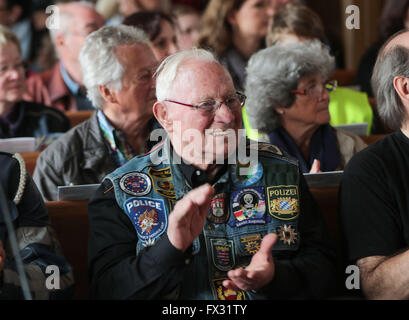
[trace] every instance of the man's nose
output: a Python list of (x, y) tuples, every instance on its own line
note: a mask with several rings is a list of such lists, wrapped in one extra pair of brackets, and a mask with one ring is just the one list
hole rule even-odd
[(234, 119), (235, 117), (233, 111), (224, 103), (222, 103), (220, 107), (216, 110), (215, 115), (215, 120), (219, 122), (227, 123), (231, 123)]

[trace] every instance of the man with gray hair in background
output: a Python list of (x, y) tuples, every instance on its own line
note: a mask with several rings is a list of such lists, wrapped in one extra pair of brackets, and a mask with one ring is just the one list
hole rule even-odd
[(94, 110), (92, 103), (87, 99), (82, 76), (81, 68), (78, 59), (80, 51), (87, 36), (92, 32), (101, 28), (104, 24), (104, 20), (96, 11), (90, 2), (81, 1), (79, 2), (68, 2), (57, 5), (53, 13), (55, 21), (58, 25), (54, 26), (50, 31), (50, 35), (54, 45), (55, 50), (59, 60), (52, 69), (31, 77), (27, 80), (27, 93), (24, 99), (54, 107), (62, 111)]
[(372, 79), (372, 83), (381, 119), (395, 132), (378, 141), (354, 156), (345, 169), (340, 191), (341, 221), (347, 243), (348, 257), (351, 264), (357, 264), (360, 272), (360, 286), (367, 299), (409, 299), (409, 143), (409, 31), (405, 30), (391, 37), (379, 52)]
[[(153, 106), (154, 115), (168, 134), (149, 154), (135, 158), (106, 177), (87, 206), (90, 223), (89, 244), (89, 271), (92, 298), (101, 299), (215, 299), (220, 300), (320, 298), (330, 295), (334, 282), (334, 256), (326, 237), (322, 218), (296, 162), (284, 156), (278, 148), (269, 144), (251, 145), (241, 138), (242, 119), (241, 114), (246, 96), (235, 91), (231, 76), (209, 51), (194, 49), (174, 54), (165, 59), (157, 71), (156, 93), (158, 101)], [(255, 151), (255, 156), (248, 161), (233, 156), (243, 147)]]
[(44, 150), (38, 158), (35, 171), (33, 177), (45, 200), (57, 200), (57, 186), (93, 184), (102, 182), (103, 177), (124, 164), (136, 155), (143, 153), (150, 149), (150, 145), (147, 139), (155, 123), (153, 118), (152, 107), (156, 100), (153, 75), (157, 62), (149, 46), (149, 41), (143, 31), (133, 27), (121, 25), (101, 28), (88, 36), (80, 53), (80, 61), (88, 96), (97, 110), (90, 119), (73, 128)]

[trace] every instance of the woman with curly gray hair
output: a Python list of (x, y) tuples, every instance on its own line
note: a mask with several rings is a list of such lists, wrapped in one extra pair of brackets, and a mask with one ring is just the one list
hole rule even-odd
[(353, 155), (367, 145), (357, 136), (341, 130), (335, 129), (329, 125), (330, 117), (328, 108), (329, 100), (328, 91), (336, 89), (336, 83), (326, 81), (329, 74), (334, 68), (334, 59), (319, 41), (307, 41), (273, 46), (258, 52), (250, 59), (247, 69), (246, 93), (247, 97), (246, 110), (249, 121), (253, 129), (258, 129), (262, 134), (260, 140), (274, 144), (284, 151), (298, 159), (303, 172), (315, 172), (341, 170)]

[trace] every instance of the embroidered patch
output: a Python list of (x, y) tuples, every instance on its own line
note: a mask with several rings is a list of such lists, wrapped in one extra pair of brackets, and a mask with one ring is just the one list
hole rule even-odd
[(150, 178), (146, 174), (139, 172), (132, 172), (124, 175), (121, 179), (119, 183), (121, 189), (128, 194), (136, 196), (143, 196), (148, 194), (151, 190), (152, 186)]
[(159, 169), (158, 170), (151, 168), (149, 168), (148, 173), (149, 175), (152, 179), (153, 183), (153, 187), (156, 192), (165, 197), (175, 199), (175, 194), (173, 181), (170, 168), (168, 167), (169, 168)]
[(298, 187), (294, 185), (289, 186), (275, 186), (267, 187), (267, 198), (269, 213), (274, 217), (280, 220), (293, 220), (297, 218), (299, 214), (298, 188)]
[(167, 227), (167, 214), (165, 205), (163, 199), (137, 198), (130, 198), (124, 204), (124, 210), (131, 220), (136, 230), (140, 240), (148, 244), (153, 243), (152, 241), (163, 234)]
[(289, 246), (296, 243), (298, 239), (298, 234), (293, 226), (283, 225), (278, 228), (277, 229), (277, 233), (279, 241), (281, 241)]
[(260, 246), (262, 238), (261, 234), (254, 234), (252, 235), (251, 235), (240, 237), (241, 246), (247, 254), (253, 255), (257, 253), (260, 248)]
[(264, 224), (267, 222), (265, 216), (265, 203), (264, 192), (263, 188), (248, 188), (237, 191), (233, 191), (231, 195), (232, 211), (236, 219), (229, 223), (230, 226), (235, 227), (239, 227), (250, 224)]
[(210, 239), (211, 248), (213, 263), (219, 270), (224, 271), (229, 271), (234, 267), (235, 261), (234, 249), (232, 240), (222, 239)]
[(243, 188), (248, 187), (258, 182), (262, 178), (263, 174), (263, 165), (259, 162), (255, 163), (251, 162), (249, 164), (243, 165), (239, 163), (236, 165), (231, 166), (231, 178), (235, 188)]
[(216, 300), (246, 300), (245, 292), (243, 291), (239, 291), (231, 290), (226, 288), (222, 286), (223, 281), (228, 279), (214, 279), (216, 280), (212, 280), (212, 286), (215, 296)]
[(219, 224), (224, 223), (228, 220), (229, 216), (229, 210), (228, 206), (226, 202), (227, 197), (227, 193), (222, 193), (215, 195), (212, 200), (210, 206), (207, 216), (208, 220), (214, 223)]

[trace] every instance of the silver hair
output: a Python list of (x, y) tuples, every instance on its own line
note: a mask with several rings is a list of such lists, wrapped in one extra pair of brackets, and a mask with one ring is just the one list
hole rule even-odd
[(144, 45), (149, 45), (149, 41), (145, 33), (141, 30), (132, 26), (118, 25), (116, 26), (106, 26), (90, 34), (86, 39), (79, 56), (79, 61), (81, 66), (83, 77), (83, 82), (87, 90), (87, 95), (96, 108), (102, 108), (104, 104), (104, 100), (100, 94), (98, 88), (100, 86), (105, 86), (111, 89), (119, 91), (122, 89), (122, 79), (124, 70), (117, 57), (115, 51), (117, 47), (122, 46), (139, 44)]
[(330, 55), (329, 51), (321, 42), (314, 40), (315, 41), (298, 42), (282, 45), (276, 45), (262, 50), (253, 55), (249, 61), (247, 69), (247, 78), (245, 88), (247, 99), (245, 107), (252, 128), (265, 132), (269, 132), (280, 126), (280, 119), (275, 109), (278, 108), (288, 108), (292, 106), (295, 101), (295, 95), (290, 91), (297, 88), (299, 82), (303, 77), (317, 74), (321, 74), (326, 80), (335, 67), (334, 57)]
[(378, 111), (380, 117), (389, 128), (393, 130), (398, 130), (402, 125), (405, 120), (405, 109), (399, 96), (394, 87), (394, 78), (397, 76), (403, 76), (409, 78), (409, 50), (406, 48), (398, 45), (390, 49), (386, 53), (382, 50), (377, 59), (372, 76), (372, 85), (377, 103)]
[(171, 91), (173, 82), (176, 78), (179, 66), (183, 63), (189, 60), (207, 61), (213, 63), (219, 63), (215, 57), (211, 52), (204, 49), (192, 48), (193, 49), (181, 51), (172, 55), (167, 57), (160, 65), (156, 71), (155, 75), (157, 76), (156, 81), (156, 96), (158, 101), (163, 101), (171, 97)]

